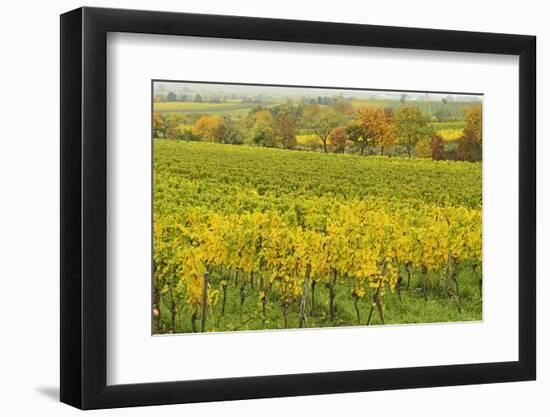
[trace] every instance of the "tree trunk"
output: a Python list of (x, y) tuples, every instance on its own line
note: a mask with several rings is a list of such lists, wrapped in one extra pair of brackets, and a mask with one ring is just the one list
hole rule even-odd
[(461, 308), (459, 292), (458, 268), (458, 259), (455, 258), (453, 262), (454, 266), (452, 276), (452, 280), (454, 281), (455, 285), (456, 294), (457, 306), (458, 312), (461, 313)]
[(484, 297), (483, 296), (483, 286), (482, 275), (482, 271), (480, 271), (479, 276), (477, 270), (478, 264), (476, 263), (475, 262), (472, 266), (473, 271), (475, 276), (478, 276), (478, 286), (480, 298)]
[(382, 280), (380, 279), (378, 283), (378, 286), (373, 297), (373, 302), (371, 305), (367, 321), (367, 325), (371, 325), (370, 324), (372, 318), (372, 314), (374, 309), (374, 305), (376, 305), (378, 309), (379, 313), (382, 323), (384, 323), (383, 316), (382, 311), (381, 313), (380, 299), (379, 295), (382, 284)]
[(307, 298), (307, 290), (309, 286), (309, 278), (311, 269), (311, 265), (309, 263), (306, 268), (305, 278), (304, 279), (303, 292), (301, 301), (300, 305), (299, 322), (299, 328), (302, 328), (305, 321), (306, 322), (307, 321), (305, 312), (306, 308)]
[(176, 303), (172, 288), (170, 288), (170, 302), (171, 322), (171, 326), (172, 332), (175, 332), (175, 326), (177, 310), (176, 307)]
[(379, 316), (382, 324), (385, 324), (384, 319), (383, 310), (381, 302), (380, 297), (379, 298), (378, 296), (376, 305), (378, 310)]
[(424, 301), (427, 302), (427, 281), (428, 283), (427, 269), (424, 265), (422, 268), (423, 285)]
[(156, 323), (156, 328), (157, 332), (160, 332), (161, 316), (161, 308), (160, 310), (161, 302), (161, 298), (160, 291), (158, 291), (159, 290), (155, 288), (153, 294), (153, 313), (154, 319)]
[(360, 324), (360, 313), (358, 305), (359, 298), (358, 296), (354, 296), (354, 306), (356, 313), (357, 319), (357, 323)]
[(243, 282), (240, 287), (240, 306), (242, 310), (245, 300), (246, 294), (245, 287), (245, 283)]
[(207, 308), (207, 302), (208, 280), (208, 272), (204, 272), (203, 277), (202, 287), (201, 310), (201, 321), (200, 325), (201, 333), (205, 331), (206, 316)]
[(397, 276), (397, 280), (396, 287), (398, 295), (399, 301), (402, 302), (401, 295), (402, 276), (402, 272), (400, 267), (398, 264)]
[(223, 295), (222, 304), (221, 315), (223, 316), (225, 312), (226, 301), (227, 293), (227, 284), (223, 285), (222, 286)]
[(449, 249), (446, 265), (445, 276), (444, 285), (444, 289), (445, 297), (448, 298), (448, 286), (451, 270), (451, 252)]
[(177, 311), (176, 304), (175, 300), (172, 300), (171, 305), (171, 322), (172, 332), (176, 332), (176, 321)]
[(311, 289), (311, 316), (314, 316), (315, 314), (315, 295), (316, 281), (314, 280), (312, 280)]
[[(382, 324), (384, 324), (384, 320), (380, 297), (380, 292), (382, 284), (382, 278), (380, 278), (374, 295), (373, 296), (373, 302), (370, 308), (367, 323), (367, 325), (370, 325), (372, 315), (374, 308), (374, 304), (377, 307)], [(384, 276), (386, 269), (386, 264), (385, 259), (382, 264), (381, 273)]]
[(322, 140), (323, 144), (323, 148), (325, 153), (328, 153), (327, 144), (327, 138), (325, 138)]
[(193, 311), (191, 318), (192, 332), (196, 332), (197, 331), (196, 327), (197, 313), (196, 311)]
[(333, 278), (331, 282), (329, 284), (329, 312), (331, 321), (334, 321), (334, 304), (335, 292), (335, 288), (337, 277), (337, 270), (333, 268)]

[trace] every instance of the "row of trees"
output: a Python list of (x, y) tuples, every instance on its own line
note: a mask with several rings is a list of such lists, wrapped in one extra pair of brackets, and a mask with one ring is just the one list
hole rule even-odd
[(205, 98), (199, 94), (185, 94), (177, 95), (173, 92), (169, 92), (167, 95), (163, 94), (157, 93), (154, 98), (154, 102), (194, 102), (199, 103), (203, 102), (220, 103), (226, 103), (226, 97), (213, 97)]
[[(224, 103), (236, 100), (245, 103), (262, 103), (271, 101), (274, 99), (260, 95), (255, 96), (239, 95), (232, 95), (228, 96), (224, 95), (216, 95), (204, 96), (200, 94), (193, 94), (189, 93), (177, 94), (171, 91), (167, 93), (156, 93), (154, 97), (154, 102), (197, 102)], [(301, 101), (305, 104), (334, 105), (340, 102), (346, 102), (350, 103), (351, 99), (345, 99), (341, 96), (319, 96), (315, 98), (309, 98), (303, 97)]]
[[(482, 128), (481, 123), (482, 117), (481, 106), (469, 106), (464, 108), (465, 127), (462, 136), (458, 140), (452, 153), (447, 149), (444, 140), (429, 123), (429, 118), (425, 116), (417, 106), (405, 104), (395, 109), (376, 106), (367, 106), (354, 111), (348, 102), (341, 100), (328, 105), (310, 104), (306, 105), (289, 103), (266, 107), (258, 106), (252, 109), (247, 117), (235, 122), (231, 117), (206, 114), (196, 118), (193, 124), (187, 124), (184, 116), (177, 113), (154, 113), (153, 132), (156, 137), (238, 144), (247, 143), (261, 146), (291, 149), (308, 147), (312, 149), (319, 148), (326, 153), (330, 151), (338, 153), (353, 152), (362, 155), (376, 152), (382, 155), (430, 156), (434, 159), (456, 159), (474, 161), (481, 159)], [(298, 142), (298, 137), (305, 138), (305, 141)]]

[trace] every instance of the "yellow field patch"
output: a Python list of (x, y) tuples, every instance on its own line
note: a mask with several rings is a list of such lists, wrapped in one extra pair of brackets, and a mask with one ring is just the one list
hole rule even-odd
[(458, 139), (462, 136), (463, 132), (463, 129), (440, 129), (442, 130), (437, 130), (437, 133), (440, 134), (445, 141), (453, 141)]

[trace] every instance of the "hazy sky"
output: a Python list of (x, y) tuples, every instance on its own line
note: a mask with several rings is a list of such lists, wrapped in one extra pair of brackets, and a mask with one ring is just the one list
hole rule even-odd
[(353, 90), (326, 88), (310, 88), (255, 85), (215, 84), (209, 83), (187, 82), (154, 82), (154, 93), (167, 93), (171, 91), (178, 94), (229, 95), (233, 94), (238, 95), (256, 96), (261, 95), (268, 97), (286, 98), (328, 96), (341, 95), (345, 97), (391, 99), (400, 99), (402, 94), (406, 94), (407, 100), (423, 99), (436, 100), (438, 101), (445, 98), (455, 101), (481, 101), (482, 95), (451, 94), (447, 92), (440, 93), (408, 92), (385, 90)]

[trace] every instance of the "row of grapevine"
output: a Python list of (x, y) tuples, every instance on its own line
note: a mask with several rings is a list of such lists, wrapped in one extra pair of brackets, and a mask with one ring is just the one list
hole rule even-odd
[[(365, 297), (370, 298), (382, 321), (385, 291), (395, 291), (401, 281), (400, 271), (419, 271), (426, 280), (429, 272), (439, 272), (447, 285), (453, 267), (463, 262), (475, 265), (481, 264), (481, 211), (460, 207), (437, 207), (429, 204), (399, 205), (381, 200), (335, 203), (332, 211), (339, 214), (329, 218), (323, 231), (289, 226), (277, 211), (225, 214), (199, 209), (191, 209), (184, 215), (155, 222), (154, 233), (155, 248), (154, 252), (156, 288), (160, 288), (158, 298), (162, 297), (162, 292), (173, 291), (183, 294), (192, 313), (193, 329), (197, 329), (196, 322), (200, 316), (204, 321), (205, 307), (221, 302), (224, 309), (226, 288), (231, 280), (243, 290), (245, 285), (260, 285), (260, 303), (263, 308), (266, 302), (277, 301), (286, 319), (289, 305), (304, 303), (307, 296), (312, 297), (318, 284), (329, 289), (331, 302), (330, 313), (332, 318), (334, 294), (338, 286), (351, 287), (350, 297), (356, 302)], [(209, 282), (205, 288), (205, 277), (214, 272), (220, 278), (215, 282)], [(301, 323), (305, 313), (301, 310)]]
[[(155, 140), (154, 171), (154, 313), (157, 331), (179, 331), (182, 322), (193, 331), (219, 330), (212, 325), (213, 316), (238, 316), (244, 305), (264, 318), (276, 309), (277, 328), (291, 326), (310, 326), (316, 313), (323, 314), (324, 325), (352, 323), (339, 321), (338, 303), (355, 306), (356, 323), (384, 322), (385, 300), (390, 292), (401, 299), (401, 289), (413, 280), (426, 300), (430, 297), (452, 297), (460, 310), (460, 275), (467, 271), (481, 280), (481, 245), (482, 225), (481, 202), (481, 165), (477, 163), (334, 155), (212, 144)], [(366, 304), (368, 313), (360, 312)]]

